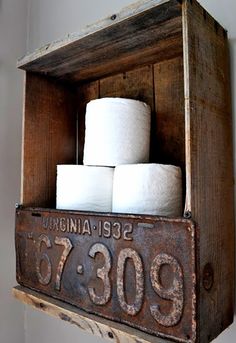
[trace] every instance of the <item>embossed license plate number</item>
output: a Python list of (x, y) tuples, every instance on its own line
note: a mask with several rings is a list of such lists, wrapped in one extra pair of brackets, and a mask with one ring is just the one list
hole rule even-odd
[(35, 289), (72, 304), (89, 312), (117, 321), (125, 323), (152, 334), (184, 341), (194, 340), (195, 332), (195, 246), (194, 227), (191, 221), (185, 220), (160, 219), (159, 217), (98, 215), (61, 211), (33, 211), (29, 209), (17, 210), (16, 220), (17, 279), (20, 284)]

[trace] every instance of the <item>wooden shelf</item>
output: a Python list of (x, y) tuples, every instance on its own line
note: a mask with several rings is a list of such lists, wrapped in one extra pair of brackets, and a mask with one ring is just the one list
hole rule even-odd
[(117, 343), (163, 343), (169, 341), (136, 330), (126, 325), (117, 323), (85, 312), (67, 303), (54, 299), (53, 298), (21, 286), (17, 286), (12, 289), (12, 293), (14, 297), (23, 303), (43, 312), (49, 315), (65, 321), (76, 326), (80, 329), (104, 339)]

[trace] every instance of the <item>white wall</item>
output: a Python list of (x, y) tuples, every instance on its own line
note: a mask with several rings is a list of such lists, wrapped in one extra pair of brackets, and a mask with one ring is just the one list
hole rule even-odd
[(39, 47), (43, 44), (47, 43), (58, 38), (61, 38), (67, 34), (78, 31), (86, 26), (115, 12), (123, 7), (135, 2), (135, 0), (88, 0), (29, 0), (29, 24), (28, 49), (31, 51)]
[(14, 236), (14, 209), (16, 201), (19, 199), (20, 183), (20, 152), (21, 130), (23, 73), (16, 69), (16, 62), (17, 56), (24, 53), (26, 48), (27, 20), (27, 0), (0, 0), (0, 343), (24, 343), (24, 306), (15, 301), (11, 295), (11, 287), (16, 284), (15, 277), (15, 259)]
[[(31, 51), (45, 43), (61, 37), (71, 32), (78, 31), (86, 25), (115, 12), (125, 5), (131, 4), (134, 0), (102, 0), (98, 1), (92, 0), (29, 0), (29, 5), (28, 12), (29, 16), (28, 29), (28, 50)], [(84, 333), (77, 328), (63, 322), (27, 308), (25, 317), (26, 335), (26, 343), (45, 343), (54, 341), (58, 343), (73, 342), (102, 342), (102, 340)], [(221, 24), (229, 30), (230, 43), (231, 49), (233, 96), (235, 99), (236, 79), (236, 22), (234, 13), (236, 13), (236, 4), (235, 0), (226, 0), (222, 1), (212, 0), (200, 0), (201, 4), (218, 19)], [(5, 178), (0, 181), (1, 192), (7, 188), (12, 185), (19, 187), (18, 177), (19, 165), (18, 161), (20, 128), (19, 122), (20, 110), (21, 106), (18, 96), (18, 102), (15, 101), (14, 126), (13, 128), (15, 137), (14, 142), (17, 144), (11, 147), (7, 146), (9, 155), (3, 157), (7, 167)], [(215, 342), (222, 343), (227, 343), (235, 341), (236, 335), (236, 322), (232, 327), (220, 336)], [(0, 140), (2, 135), (9, 136), (7, 140), (9, 143), (12, 134), (8, 116), (6, 114), (4, 121), (0, 128)], [(6, 225), (9, 230), (13, 224), (13, 216), (11, 210), (11, 206), (6, 208), (7, 216), (5, 216)], [(5, 190), (6, 196), (10, 197), (7, 202), (4, 195), (3, 207), (7, 207), (6, 203), (10, 203), (15, 194), (13, 190), (10, 196)], [(17, 50), (17, 55), (21, 54), (21, 47), (14, 45), (14, 49)], [(0, 147), (1, 157), (5, 149), (1, 142)], [(6, 182), (6, 178), (11, 178), (12, 183)], [(11, 113), (11, 104), (9, 103), (9, 108), (7, 112)], [(19, 326), (23, 323), (19, 315)], [(234, 113), (236, 113), (236, 106), (234, 101)], [(12, 339), (12, 343), (21, 341)], [(0, 339), (1, 343), (7, 342)], [(10, 2), (14, 0), (4, 0)], [(12, 155), (16, 158), (12, 160)], [(2, 206), (0, 206), (0, 211), (2, 210)], [(6, 229), (3, 234), (6, 235)], [(19, 91), (18, 87), (15, 91)]]

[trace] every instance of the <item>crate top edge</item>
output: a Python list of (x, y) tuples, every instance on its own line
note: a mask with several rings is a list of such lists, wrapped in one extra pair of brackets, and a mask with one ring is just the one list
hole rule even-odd
[[(198, 14), (203, 16), (213, 29), (220, 28), (225, 38), (227, 38), (227, 32), (202, 6), (197, 0), (141, 0), (137, 2), (125, 7), (118, 12), (101, 20), (87, 26), (78, 32), (69, 34), (61, 39), (56, 40), (41, 47), (32, 52), (28, 53), (17, 61), (17, 67), (26, 71), (33, 72), (38, 72), (44, 74), (52, 73), (52, 77), (56, 69), (54, 58), (69, 56), (68, 52), (71, 49), (77, 49), (76, 51), (85, 54), (84, 49), (78, 51), (78, 46), (85, 46), (90, 42), (101, 38), (101, 34), (108, 32), (111, 34), (114, 30), (130, 20), (131, 22), (135, 20), (135, 26), (140, 19), (140, 16), (151, 13), (155, 17), (157, 9), (163, 9), (161, 16), (162, 20), (168, 22), (169, 18), (184, 17), (184, 11), (182, 11), (182, 6), (187, 5), (193, 8), (194, 14), (197, 9)], [(114, 40), (107, 35), (104, 41), (110, 43)], [(168, 17), (167, 9), (170, 9), (170, 16)], [(146, 38), (148, 33), (147, 26), (146, 24)], [(141, 33), (143, 29), (138, 28), (138, 29)], [(131, 28), (134, 23), (131, 23), (130, 26)], [(64, 64), (60, 62), (59, 65)], [(141, 43), (140, 47), (143, 47)]]
[(66, 47), (73, 43), (105, 29), (113, 26), (125, 20), (135, 16), (141, 14), (146, 11), (161, 5), (168, 3), (181, 3), (182, 0), (141, 0), (121, 9), (120, 11), (94, 23), (88, 25), (83, 29), (77, 32), (71, 33), (50, 43), (46, 44), (32, 52), (30, 52), (25, 55), (17, 60), (17, 68), (27, 70), (27, 65), (58, 50)]

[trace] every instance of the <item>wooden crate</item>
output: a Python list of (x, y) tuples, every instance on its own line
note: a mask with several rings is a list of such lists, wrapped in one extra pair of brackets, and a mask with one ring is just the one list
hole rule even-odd
[[(129, 8), (87, 29), (81, 34), (69, 35), (65, 40), (55, 42), (19, 60), (18, 66), (26, 71), (25, 88), (21, 205), (16, 209), (16, 236), (17, 280), (21, 286), (14, 289), (15, 296), (21, 300), (102, 337), (118, 342), (155, 342), (163, 339), (184, 342), (209, 342), (232, 323), (234, 310), (234, 216), (232, 130), (227, 32), (194, 0), (150, 1)], [(56, 164), (82, 163), (83, 154), (85, 109), (87, 101), (106, 96), (117, 96), (137, 99), (147, 102), (152, 109), (151, 162), (173, 164), (182, 167), (185, 194), (183, 218), (162, 218), (155, 216), (123, 215), (76, 212), (55, 210)], [(83, 276), (84, 268), (93, 270), (92, 283)], [(101, 253), (106, 260), (107, 274), (102, 271)], [(80, 247), (83, 252), (83, 264), (78, 264)], [(112, 230), (120, 226), (122, 234), (118, 237)], [(100, 252), (98, 260), (93, 259)]]

